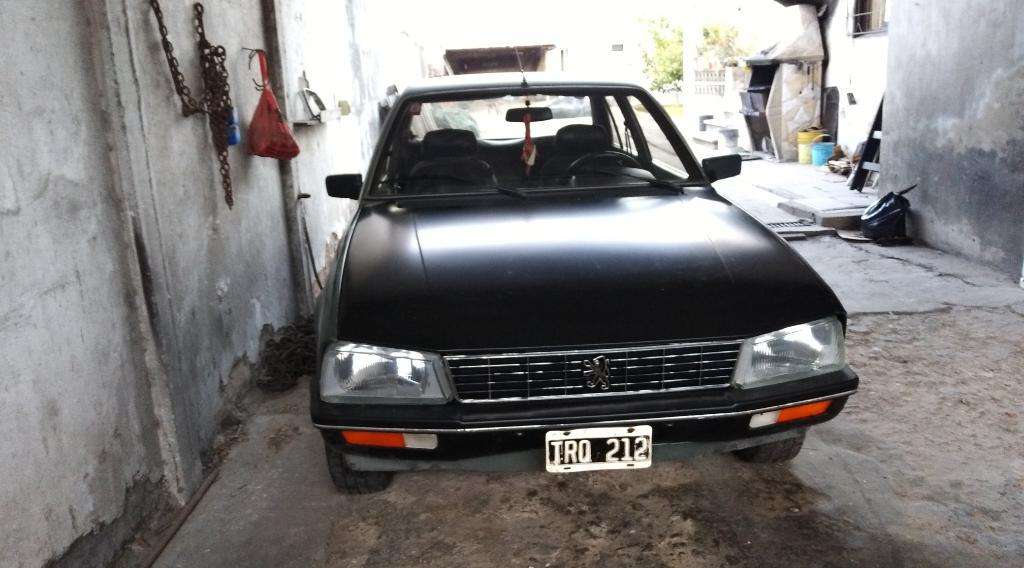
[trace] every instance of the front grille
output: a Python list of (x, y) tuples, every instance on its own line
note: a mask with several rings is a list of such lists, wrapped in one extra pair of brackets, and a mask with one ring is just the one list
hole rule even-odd
[[(738, 354), (740, 341), (704, 343), (683, 343), (646, 347), (520, 353), (488, 355), (448, 355), (445, 360), (460, 400), (470, 401), (514, 400), (595, 395), (614, 395), (728, 387)], [(594, 366), (592, 361), (601, 356), (607, 359), (608, 389), (588, 386), (584, 370)]]

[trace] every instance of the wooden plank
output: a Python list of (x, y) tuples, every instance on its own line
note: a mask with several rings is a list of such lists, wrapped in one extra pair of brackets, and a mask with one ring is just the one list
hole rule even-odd
[(882, 136), (882, 111), (884, 102), (880, 102), (873, 123), (863, 147), (860, 161), (856, 164), (848, 182), (848, 187), (857, 191), (862, 190), (871, 172), (880, 172), (880, 166), (878, 162), (880, 145)]

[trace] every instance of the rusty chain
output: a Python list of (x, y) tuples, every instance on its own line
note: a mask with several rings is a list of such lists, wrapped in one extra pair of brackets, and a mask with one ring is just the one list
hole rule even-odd
[(190, 88), (185, 83), (184, 77), (180, 70), (180, 65), (174, 54), (174, 48), (168, 37), (168, 31), (165, 24), (163, 13), (158, 0), (150, 0), (150, 4), (155, 14), (161, 39), (163, 49), (171, 74), (175, 90), (181, 101), (183, 115), (187, 117), (203, 111), (192, 96)]
[(220, 45), (213, 45), (206, 39), (203, 17), (204, 10), (202, 4), (198, 2), (194, 4), (195, 21), (198, 38), (202, 76), (205, 89), (203, 104), (207, 112), (214, 144), (217, 151), (225, 199), (229, 207), (233, 207), (233, 195), (228, 158), (228, 126), (233, 106), (230, 96), (230, 87), (228, 81), (228, 74), (225, 66), (226, 56), (225, 48)]
[(225, 64), (226, 52), (224, 46), (211, 44), (206, 37), (203, 18), (204, 10), (203, 5), (197, 1), (194, 5), (194, 21), (197, 33), (200, 64), (204, 90), (200, 102), (195, 99), (185, 81), (168, 34), (159, 0), (150, 0), (150, 5), (156, 17), (163, 49), (170, 71), (176, 93), (181, 101), (183, 115), (187, 117), (199, 113), (207, 114), (213, 143), (216, 149), (225, 201), (230, 208), (234, 203), (228, 156), (228, 126), (233, 107)]

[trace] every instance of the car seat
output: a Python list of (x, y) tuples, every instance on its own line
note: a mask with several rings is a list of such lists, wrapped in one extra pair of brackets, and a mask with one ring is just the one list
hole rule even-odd
[(607, 133), (603, 127), (599, 125), (574, 124), (562, 127), (555, 134), (555, 154), (548, 159), (543, 165), (540, 172), (540, 177), (557, 177), (565, 174), (574, 161), (585, 155), (610, 149)]
[(476, 157), (478, 147), (475, 135), (470, 130), (452, 129), (442, 129), (429, 132), (424, 135), (421, 145), (421, 158), (411, 169), (407, 177), (416, 192), (429, 192), (439, 187), (462, 186), (466, 188), (495, 185), (496, 181), (491, 165), (485, 161)]

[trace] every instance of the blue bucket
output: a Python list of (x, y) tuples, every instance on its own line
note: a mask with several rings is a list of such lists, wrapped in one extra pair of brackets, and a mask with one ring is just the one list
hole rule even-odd
[(825, 164), (831, 156), (835, 147), (835, 143), (829, 142), (814, 143), (811, 148), (812, 156), (812, 165), (816, 166), (820, 166)]

